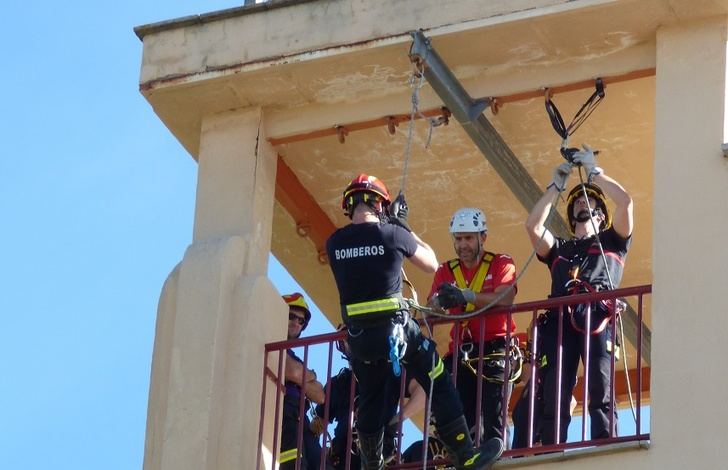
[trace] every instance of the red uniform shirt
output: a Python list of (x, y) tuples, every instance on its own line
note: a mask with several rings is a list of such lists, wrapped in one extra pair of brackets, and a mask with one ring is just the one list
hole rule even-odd
[[(485, 293), (493, 293), (497, 287), (503, 285), (515, 285), (516, 277), (516, 269), (513, 260), (510, 256), (502, 254), (496, 254), (491, 262), (480, 292)], [(504, 314), (492, 315), (486, 314), (484, 321), (484, 340), (488, 341), (498, 337), (505, 337), (507, 332), (508, 315)], [(438, 286), (443, 283), (451, 283), (456, 285), (455, 278), (448, 262), (441, 264), (435, 274), (428, 300), (437, 292)], [(479, 341), (481, 318), (477, 316), (468, 320), (468, 325), (460, 330), (466, 341), (470, 338), (477, 344)], [(466, 281), (469, 285), (477, 272), (479, 264), (470, 269), (461, 264), (460, 268)], [(449, 314), (459, 314), (464, 312), (464, 307), (456, 307), (448, 310)], [(455, 326), (450, 331), (451, 340), (448, 351), (452, 352)], [(511, 332), (515, 331), (515, 322), (511, 321)]]

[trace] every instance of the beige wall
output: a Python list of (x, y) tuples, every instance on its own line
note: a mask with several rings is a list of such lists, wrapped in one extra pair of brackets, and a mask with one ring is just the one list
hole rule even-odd
[[(250, 109), (206, 117), (203, 123), (199, 161), (198, 190), (193, 243), (165, 283), (160, 300), (153, 362), (144, 465), (146, 469), (223, 469), (244, 468), (256, 459), (264, 343), (285, 339), (286, 308), (267, 276), (276, 163), (276, 154), (266, 142), (261, 109)], [(272, 431), (267, 428), (268, 443)]]
[[(728, 283), (728, 252), (725, 243), (728, 226), (728, 160), (722, 156), (725, 118), (727, 18), (718, 18), (660, 29), (657, 36), (657, 63), (654, 208), (653, 372), (652, 384), (654, 453), (662, 468), (688, 468), (700, 461), (694, 468), (725, 468), (728, 460), (728, 434), (724, 425), (728, 420), (728, 407), (724, 406), (728, 390), (728, 377), (712, 366), (728, 356), (726, 309), (722, 293)], [(677, 444), (686, 438), (690, 441), (687, 449)]]

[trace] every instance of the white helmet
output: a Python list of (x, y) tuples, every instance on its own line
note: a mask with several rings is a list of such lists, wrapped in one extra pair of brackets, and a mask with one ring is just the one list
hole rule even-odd
[(455, 212), (450, 223), (450, 233), (465, 232), (487, 232), (486, 218), (484, 213), (480, 209), (474, 208), (461, 208)]

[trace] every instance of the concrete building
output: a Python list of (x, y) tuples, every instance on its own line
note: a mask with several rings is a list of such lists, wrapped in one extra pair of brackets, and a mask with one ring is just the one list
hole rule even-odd
[[(615, 468), (635, 469), (724, 468), (728, 459), (728, 408), (722, 405), (728, 386), (719, 362), (728, 355), (728, 327), (721, 292), (728, 278), (724, 231), (728, 228), (728, 161), (721, 146), (726, 142), (726, 76), (728, 2), (704, 0), (519, 0), (479, 2), (463, 0), (272, 0), (266, 3), (136, 27), (144, 46), (139, 88), (160, 118), (199, 164), (193, 240), (162, 289), (154, 351), (145, 454), (145, 469), (253, 469), (258, 437), (260, 382), (264, 344), (285, 338), (285, 306), (266, 275), (268, 254), (271, 250), (335, 324), (339, 318), (338, 298), (322, 247), (332, 229), (347, 222), (339, 206), (342, 189), (357, 172), (378, 175), (395, 194), (403, 182), (411, 97), (410, 32), (421, 29), (471, 97), (496, 99), (484, 113), (535, 183), (543, 190), (560, 161), (559, 141), (542, 106), (546, 86), (567, 120), (592, 92), (595, 77), (603, 77), (607, 97), (572, 139), (572, 145), (587, 143), (600, 150), (599, 163), (634, 196), (636, 228), (622, 286), (653, 284), (644, 319), (649, 332), (643, 362), (651, 367), (651, 442), (648, 450), (619, 449), (556, 462), (538, 462), (536, 468)], [(478, 206), (488, 214), (488, 249), (512, 254), (520, 270), (531, 250), (522, 225), (527, 213), (518, 189), (506, 182), (454, 118), (433, 129), (428, 149), (428, 120), (417, 119), (405, 178), (412, 226), (444, 260), (454, 255), (447, 229), (452, 211), (463, 206)], [(517, 302), (544, 298), (548, 292), (548, 275), (536, 262), (520, 281)], [(419, 94), (419, 107), (429, 116), (442, 115), (443, 101), (426, 82)], [(414, 271), (409, 275), (421, 297), (427, 294), (431, 279)]]

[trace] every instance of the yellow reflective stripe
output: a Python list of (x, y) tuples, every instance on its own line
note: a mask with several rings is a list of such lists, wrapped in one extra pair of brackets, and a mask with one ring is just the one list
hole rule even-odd
[(297, 453), (298, 449), (294, 448), (280, 453), (279, 459), (279, 463), (285, 463), (289, 461), (293, 460), (297, 457)]
[(474, 462), (475, 462), (480, 455), (480, 452), (478, 452), (469, 459), (465, 461), (464, 465), (465, 467), (472, 466)]
[[(606, 339), (606, 348), (607, 352), (612, 352), (612, 345), (613, 345), (612, 341), (608, 339), (607, 341)], [(620, 347), (619, 345), (615, 348), (615, 359), (618, 360), (620, 359)]]
[[(494, 253), (486, 252), (482, 259), (477, 271), (474, 277), (470, 283), (467, 283), (465, 279), (458, 259), (450, 260), (449, 264), (457, 285), (459, 288), (463, 289), (468, 288), (477, 294), (477, 293), (481, 292), (485, 279), (492, 261), (494, 257)], [(466, 312), (470, 312), (475, 310), (475, 304), (468, 303), (465, 309)]]
[(438, 376), (442, 374), (444, 370), (444, 365), (441, 358), (438, 357), (438, 362), (434, 368), (434, 369), (430, 371), (428, 375), (432, 379), (430, 380), (435, 380)]
[(398, 298), (387, 298), (377, 300), (358, 303), (354, 304), (350, 304), (346, 306), (346, 311), (349, 316), (353, 316), (386, 311), (398, 310), (400, 307), (400, 302)]

